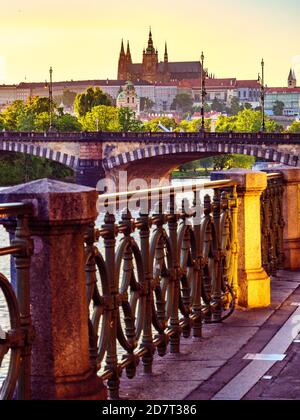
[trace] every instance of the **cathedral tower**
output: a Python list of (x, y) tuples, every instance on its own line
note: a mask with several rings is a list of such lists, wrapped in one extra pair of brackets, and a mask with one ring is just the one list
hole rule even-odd
[(156, 79), (158, 67), (158, 51), (154, 48), (151, 29), (150, 29), (147, 49), (144, 51), (143, 56), (143, 79), (153, 83)]

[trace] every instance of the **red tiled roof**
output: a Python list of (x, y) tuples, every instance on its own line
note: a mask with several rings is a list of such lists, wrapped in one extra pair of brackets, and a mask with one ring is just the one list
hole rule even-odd
[[(218, 89), (220, 88), (231, 89), (236, 87), (236, 79), (234, 78), (225, 78), (219, 79), (213, 78), (210, 78), (206, 79), (206, 87), (210, 88), (211, 89)], [(178, 83), (179, 87), (200, 88), (201, 83), (200, 79), (193, 79), (189, 80), (185, 79), (181, 81)]]
[(237, 80), (237, 87), (240, 88), (260, 88), (260, 83), (256, 80)]
[[(92, 80), (70, 81), (63, 81), (53, 82), (53, 87), (66, 86), (80, 86), (84, 85), (95, 86), (93, 85), (100, 86), (122, 86), (127, 82), (123, 80), (112, 80), (106, 79), (104, 80)], [(34, 88), (45, 87), (45, 82), (35, 82), (31, 83), (23, 82), (18, 85), (18, 88), (27, 89)], [(147, 86), (152, 84), (147, 81), (143, 81), (141, 80), (139, 81), (135, 81), (134, 84), (137, 85), (145, 85)]]
[(265, 90), (269, 93), (300, 93), (300, 87), (293, 88), (283, 87), (269, 87)]

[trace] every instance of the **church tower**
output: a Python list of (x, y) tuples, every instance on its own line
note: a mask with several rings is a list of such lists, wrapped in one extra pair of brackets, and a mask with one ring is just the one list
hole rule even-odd
[(127, 80), (127, 57), (125, 53), (123, 40), (122, 40), (118, 66), (118, 80)]
[(157, 73), (158, 69), (158, 51), (154, 48), (151, 29), (150, 29), (148, 42), (148, 46), (146, 50), (144, 50), (143, 57), (143, 79), (150, 82), (154, 83), (156, 80)]
[(291, 69), (289, 74), (288, 81), (288, 86), (289, 88), (293, 88), (297, 87), (297, 81), (295, 73), (295, 71)]

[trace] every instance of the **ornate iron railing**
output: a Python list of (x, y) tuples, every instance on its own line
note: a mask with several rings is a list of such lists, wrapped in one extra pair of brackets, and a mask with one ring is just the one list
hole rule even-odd
[[(237, 283), (237, 204), (236, 183), (229, 181), (218, 181), (199, 186), (190, 186), (193, 196), (193, 206), (189, 209), (185, 200), (177, 211), (176, 197), (182, 188), (166, 188), (113, 195), (100, 196), (102, 205), (107, 211), (102, 228), (96, 231), (92, 225), (86, 239), (86, 264), (87, 293), (90, 312), (90, 354), (93, 367), (107, 382), (111, 399), (119, 397), (120, 377), (124, 369), (129, 378), (133, 378), (141, 358), (145, 373), (151, 373), (155, 350), (162, 358), (166, 353), (169, 345), (171, 353), (179, 353), (181, 337), (201, 337), (203, 322), (212, 323), (220, 322), (232, 314), (235, 307)], [(200, 207), (200, 193), (203, 188), (213, 190), (213, 199), (209, 194), (205, 196), (200, 217), (197, 211)], [(139, 215), (133, 219), (128, 202), (134, 198), (139, 208)], [(114, 204), (124, 209), (120, 223), (116, 224)], [(97, 244), (100, 238), (104, 243), (104, 256), (99, 250)], [(122, 358), (118, 355), (118, 347), (124, 350)], [(151, 202), (155, 203), (153, 212), (149, 210)]]
[(10, 204), (0, 205), (0, 224), (12, 217), (16, 218), (16, 222), (11, 222), (16, 226), (15, 237), (10, 246), (0, 248), (0, 256), (11, 255), (14, 257), (16, 275), (15, 279), (16, 283), (16, 291), (6, 277), (0, 273), (0, 287), (9, 316), (10, 326), (9, 330), (5, 331), (0, 324), (0, 368), (5, 357), (8, 359), (5, 378), (0, 389), (0, 400), (11, 399), (15, 398), (25, 400), (30, 399), (30, 389), (31, 351), (33, 336), (33, 330), (31, 322), (30, 309), (29, 279), (30, 261), (32, 250), (32, 244), (28, 227), (28, 217), (31, 211), (30, 205), (18, 204)]
[(262, 232), (261, 237), (262, 247), (262, 264), (264, 268), (269, 275), (274, 275), (276, 271), (283, 268), (284, 257), (283, 240), (283, 236), (284, 222), (282, 206), (283, 202), (283, 194), (284, 190), (283, 181), (283, 174), (274, 174), (270, 173), (268, 176), (268, 184), (267, 188), (263, 193), (261, 199), (261, 222)]

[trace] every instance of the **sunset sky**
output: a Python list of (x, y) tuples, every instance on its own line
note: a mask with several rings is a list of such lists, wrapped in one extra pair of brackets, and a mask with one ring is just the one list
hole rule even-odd
[(165, 39), (168, 41), (170, 61), (198, 60), (203, 49), (206, 56), (208, 69), (219, 77), (236, 77), (240, 79), (256, 78), (259, 70), (261, 58), (264, 57), (266, 62), (266, 81), (269, 86), (286, 85), (289, 68), (293, 65), (300, 81), (300, 0), (210, 0), (209, 2), (200, 0), (110, 0), (10, 0), (2, 2), (0, 20), (0, 83), (14, 83), (25, 81), (43, 81), (47, 78), (50, 64), (54, 69), (54, 80), (116, 78), (118, 57), (122, 38), (130, 40), (132, 54), (134, 62), (140, 62), (143, 48), (147, 42), (149, 26), (152, 25), (153, 39), (162, 60)]

